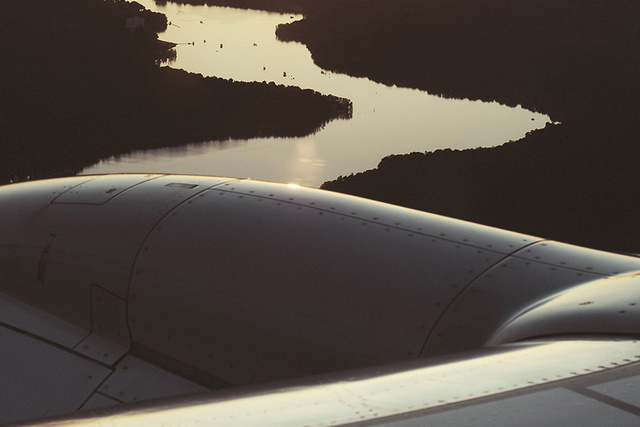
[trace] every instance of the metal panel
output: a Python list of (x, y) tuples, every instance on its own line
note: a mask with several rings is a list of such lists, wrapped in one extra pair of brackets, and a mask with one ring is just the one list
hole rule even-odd
[(103, 204), (130, 188), (143, 182), (162, 176), (163, 175), (146, 175), (125, 174), (121, 175), (111, 175), (99, 176), (85, 183), (75, 186), (54, 199), (51, 203), (88, 204)]
[(579, 247), (563, 243), (551, 241), (544, 241), (528, 247), (514, 254), (514, 258), (538, 262), (570, 269), (574, 269), (578, 272), (587, 272), (607, 276), (616, 275), (640, 269), (640, 258), (599, 251), (597, 250)]
[(496, 344), (524, 339), (536, 336), (589, 333), (616, 334), (640, 334), (640, 273), (607, 278), (569, 289), (523, 310), (496, 332), (488, 344)]
[[(3, 260), (0, 266), (0, 275), (3, 279), (3, 292), (10, 296), (82, 330), (87, 334), (91, 331), (90, 288), (94, 284), (122, 298), (126, 298), (131, 270), (141, 244), (157, 222), (174, 208), (205, 189), (229, 180), (225, 178), (186, 176), (156, 176), (153, 180), (139, 174), (95, 177), (79, 177), (28, 183), (0, 188), (0, 254)], [(118, 196), (103, 204), (81, 204), (84, 188), (105, 188), (120, 187)], [(77, 344), (55, 334), (55, 329), (40, 329), (36, 333), (45, 333), (44, 337), (67, 347)], [(70, 188), (76, 190), (79, 198), (59, 199), (78, 203), (51, 203), (52, 199), (62, 193), (67, 194)], [(29, 327), (19, 317), (8, 319), (4, 321), (17, 327)], [(145, 182), (131, 187), (135, 182)]]
[(470, 406), (463, 408), (450, 410), (436, 414), (429, 414), (412, 417), (404, 420), (375, 423), (375, 425), (394, 427), (406, 427), (420, 425), (428, 425), (439, 426), (447, 425), (477, 427), (487, 426), (494, 427), (509, 427), (517, 425), (521, 427), (558, 426), (578, 425), (583, 426), (604, 426), (609, 425), (634, 427), (640, 424), (640, 417), (604, 403), (563, 388), (557, 388), (549, 390)]
[(0, 423), (68, 412), (78, 409), (105, 378), (111, 373), (109, 369), (99, 364), (29, 336), (4, 327), (0, 327), (0, 405)]
[(80, 409), (85, 410), (108, 407), (122, 404), (123, 403), (110, 397), (104, 395), (100, 393), (96, 392), (89, 399)]
[(227, 394), (214, 393), (157, 402), (140, 407), (127, 407), (84, 414), (80, 419), (90, 425), (96, 423), (115, 424), (119, 426), (168, 425), (194, 426), (199, 425), (248, 426), (321, 426), (353, 424), (361, 422), (371, 425), (565, 425), (570, 422), (589, 426), (612, 425), (636, 425), (640, 418), (615, 406), (561, 387), (566, 384), (600, 378), (609, 373), (638, 372), (638, 343), (633, 341), (588, 341), (574, 340), (561, 342), (534, 342), (461, 354), (455, 359), (448, 358), (429, 362), (423, 360), (366, 370), (334, 374), (324, 377), (299, 380), (268, 386), (231, 390)]
[[(49, 230), (34, 230), (34, 224), (47, 208), (53, 199), (66, 191), (91, 180), (96, 177), (76, 177), (51, 180), (30, 182), (0, 187), (0, 260), (0, 272), (3, 293), (14, 297), (7, 300), (3, 297), (0, 321), (45, 337), (68, 347), (75, 345), (87, 331), (79, 325), (67, 322), (51, 323), (53, 316), (44, 314), (51, 301), (45, 301), (40, 305), (31, 302), (27, 295), (34, 296), (41, 287), (37, 280), (45, 275), (48, 256), (43, 257), (45, 247), (52, 245), (55, 239)], [(25, 301), (32, 307), (26, 308)], [(24, 304), (15, 304), (19, 300)], [(39, 306), (42, 310), (33, 310)]]
[[(502, 231), (485, 240), (487, 228), (405, 209), (339, 195), (280, 185), (248, 181), (227, 183), (199, 195), (166, 216), (145, 242), (132, 276), (129, 323), (134, 341), (233, 383), (247, 383), (374, 364), (417, 357), (429, 330), (453, 297), (472, 280), (523, 242), (523, 236)], [(359, 209), (344, 211), (350, 201)], [(509, 251), (500, 253), (495, 246)]]
[(99, 392), (104, 395), (123, 402), (134, 402), (169, 396), (187, 395), (200, 392), (209, 391), (209, 389), (182, 378), (132, 356), (127, 356), (118, 363), (115, 372), (99, 387)]
[(415, 210), (403, 208), (401, 217), (397, 216), (400, 209), (396, 206), (357, 197), (303, 187), (248, 180), (223, 183), (217, 189), (249, 196), (280, 201), (313, 208), (373, 223), (377, 223), (397, 229), (437, 238), (444, 241), (451, 241), (483, 249), (505, 253), (510, 253), (541, 239), (536, 237), (476, 224)]
[[(82, 177), (73, 177), (39, 181), (34, 181), (2, 186), (0, 193), (0, 207), (11, 207), (10, 211), (5, 209), (0, 210), (3, 220), (0, 226), (6, 226), (9, 220), (14, 221), (12, 225), (28, 222), (35, 215), (46, 205), (52, 202), (55, 198), (80, 185), (85, 184), (95, 179), (97, 176), (86, 176)], [(8, 231), (12, 229), (8, 227), (4, 230)]]
[(80, 328), (51, 315), (51, 314), (33, 308), (12, 298), (0, 293), (0, 323), (14, 327), (23, 330), (40, 337), (46, 337), (50, 340), (56, 343), (69, 348), (73, 347), (85, 337), (87, 333), (84, 329)]
[(75, 351), (108, 365), (112, 365), (130, 349), (130, 340), (128, 328), (126, 321), (126, 300), (93, 285), (91, 289), (91, 321), (92, 325), (91, 334), (74, 347)]
[[(145, 237), (157, 223), (174, 208), (205, 189), (228, 180), (223, 178), (180, 176), (165, 176), (145, 182), (130, 189), (103, 206), (81, 205), (53, 205), (49, 211), (50, 222), (54, 222), (57, 230), (56, 240), (68, 239), (68, 243), (66, 247), (63, 262), (59, 262), (60, 268), (73, 270), (60, 273), (88, 284), (93, 283), (123, 298), (127, 298), (128, 284), (133, 262)], [(176, 183), (185, 184), (180, 186), (170, 185)]]
[(597, 385), (588, 388), (602, 394), (634, 406), (640, 409), (640, 376), (633, 376), (635, 377), (626, 378)]
[[(527, 247), (490, 269), (475, 281), (458, 296), (438, 322), (426, 343), (423, 355), (448, 353), (480, 347), (488, 343), (495, 332), (519, 313), (555, 294), (578, 285), (602, 278), (609, 273), (634, 271), (640, 269), (640, 259), (564, 245), (553, 242), (542, 242)], [(607, 261), (607, 265), (597, 262), (596, 258), (600, 255)], [(545, 335), (545, 329), (539, 329), (535, 335)]]
[[(199, 391), (203, 388), (163, 370), (162, 360), (191, 374), (210, 374), (237, 383), (249, 383), (416, 358), (433, 324), (439, 341), (426, 352), (484, 346), (491, 333), (520, 310), (528, 311), (515, 320), (533, 317), (531, 334), (573, 332), (583, 315), (601, 324), (584, 328), (585, 332), (599, 331), (612, 318), (625, 315), (627, 320), (611, 322), (623, 332), (637, 332), (637, 277), (606, 280), (617, 288), (614, 296), (603, 283), (581, 286), (546, 302), (558, 291), (597, 278), (640, 268), (640, 260), (552, 243), (532, 244), (534, 238), (345, 196), (268, 183), (232, 182), (225, 178), (159, 176), (143, 183), (105, 193), (118, 195), (99, 204), (83, 203), (84, 189), (66, 196), (79, 202), (49, 203), (60, 191), (48, 185), (35, 202), (29, 186), (18, 186), (28, 208), (16, 214), (0, 203), (0, 214), (9, 226), (0, 223), (0, 253), (3, 257), (3, 285), (12, 296), (0, 301), (8, 310), (4, 317), (29, 329), (24, 335), (6, 327), (0, 335), (1, 379), (22, 402), (39, 401), (30, 416), (84, 402), (86, 407)], [(631, 366), (638, 358), (638, 342), (590, 342), (571, 341), (503, 346), (441, 359), (442, 364), (418, 369), (373, 368), (321, 386), (315, 381), (270, 393), (256, 392), (237, 401), (213, 402), (194, 414), (198, 421), (281, 423), (285, 407), (287, 420), (297, 425), (312, 413), (318, 424), (374, 419), (410, 411), (443, 410), (443, 405), (466, 402), (477, 397), (501, 400), (511, 407), (528, 407), (501, 394), (526, 387), (578, 377), (582, 374)], [(84, 330), (92, 332), (76, 349), (111, 364), (117, 363), (117, 371), (95, 392), (94, 367), (104, 380), (109, 367), (64, 349)], [(128, 348), (127, 319), (135, 341), (158, 358), (158, 367), (127, 355), (118, 362)], [(194, 415), (174, 408), (161, 419), (167, 423)], [(0, 191), (0, 201), (21, 202), (15, 190)], [(571, 314), (570, 329), (556, 327), (565, 314)], [(555, 398), (571, 401), (573, 391), (567, 396), (548, 385)], [(48, 327), (37, 326), (49, 316), (58, 318)], [(59, 181), (66, 189), (85, 179)], [(37, 339), (34, 335), (53, 337), (56, 346)], [(8, 398), (22, 416), (27, 409)]]

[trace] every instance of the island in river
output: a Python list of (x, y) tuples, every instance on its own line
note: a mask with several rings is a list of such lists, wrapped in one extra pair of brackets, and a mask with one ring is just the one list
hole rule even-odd
[(640, 207), (640, 79), (640, 3), (634, 0), (593, 1), (589, 0), (325, 0), (177, 0), (181, 2), (235, 5), (270, 10), (293, 8), (305, 14), (305, 19), (278, 28), (278, 38), (306, 43), (319, 67), (385, 83), (422, 89), (441, 96), (496, 101), (508, 105), (520, 105), (549, 115), (558, 123), (528, 134), (525, 138), (493, 148), (458, 151), (445, 150), (390, 156), (382, 160), (376, 169), (344, 177), (323, 184), (322, 188), (348, 193), (557, 240), (619, 252), (640, 253), (640, 229), (637, 218)]
[(297, 88), (264, 83), (244, 83), (212, 78), (159, 66), (175, 54), (170, 43), (158, 41), (157, 33), (166, 29), (167, 20), (164, 15), (147, 11), (138, 3), (119, 0), (6, 0), (1, 6), (0, 25), (3, 36), (0, 118), (0, 184), (22, 180), (72, 175), (103, 158), (140, 149), (178, 145), (194, 142), (265, 136), (300, 136), (312, 133), (334, 118), (350, 118), (351, 104), (348, 100)]

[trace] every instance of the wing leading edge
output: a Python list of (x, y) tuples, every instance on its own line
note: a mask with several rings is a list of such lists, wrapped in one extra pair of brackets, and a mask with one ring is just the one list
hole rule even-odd
[(121, 426), (162, 425), (209, 425), (242, 426), (257, 424), (265, 426), (326, 426), (354, 424), (402, 426), (419, 425), (514, 425), (564, 425), (569, 422), (596, 426), (604, 422), (617, 425), (636, 425), (640, 420), (640, 399), (637, 392), (640, 386), (640, 342), (626, 339), (572, 337), (559, 340), (540, 340), (506, 345), (434, 360), (424, 360), (301, 380), (269, 386), (240, 388), (226, 393), (201, 394), (131, 406), (116, 407), (46, 420), (38, 420), (34, 425), (116, 425)]

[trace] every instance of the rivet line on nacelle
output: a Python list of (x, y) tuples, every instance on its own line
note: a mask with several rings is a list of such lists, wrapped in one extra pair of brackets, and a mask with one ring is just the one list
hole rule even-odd
[[(475, 246), (474, 244), (470, 244), (467, 238), (461, 240), (452, 238), (446, 238), (447, 235), (444, 233), (440, 233), (439, 238), (445, 238), (442, 240), (446, 240), (452, 243), (458, 243), (461, 241), (465, 242), (469, 246)], [(303, 207), (308, 207), (313, 206), (314, 209), (321, 209), (328, 212), (330, 210), (335, 212), (337, 209), (333, 206), (325, 208), (315, 206), (315, 202), (310, 202), (306, 205), (303, 205)], [(424, 233), (424, 227), (416, 227), (415, 231), (417, 230), (421, 235), (430, 236), (430, 233)], [(278, 200), (273, 192), (268, 195), (270, 197), (274, 197), (273, 201), (278, 201), (277, 206), (282, 206), (283, 202)], [(295, 197), (293, 201), (289, 200), (284, 200), (284, 203), (300, 204), (296, 202)], [(348, 215), (353, 216), (357, 216), (358, 212), (353, 211)], [(401, 222), (396, 222), (394, 225), (398, 227), (402, 226)], [(379, 220), (379, 217), (374, 217), (372, 219), (367, 221), (376, 221), (376, 218)], [(252, 197), (261, 197), (256, 194), (252, 194)], [(486, 248), (493, 248), (493, 245), (487, 245)], [(235, 190), (235, 188), (231, 188), (223, 191)], [(522, 239), (523, 242), (528, 242), (528, 239)], [(389, 228), (385, 228), (384, 232), (385, 231), (389, 231)], [(437, 242), (436, 240), (432, 240), (433, 244)], [(218, 195), (224, 195), (221, 191)], [(511, 245), (508, 247), (512, 248), (515, 246)], [(249, 195), (250, 191), (244, 194)], [(344, 220), (344, 216), (339, 219)], [(492, 249), (492, 251), (497, 251), (496, 249)], [(264, 199), (257, 199), (261, 201)], [(385, 225), (384, 223), (379, 225)], [(361, 218), (355, 218), (358, 219), (363, 219)]]

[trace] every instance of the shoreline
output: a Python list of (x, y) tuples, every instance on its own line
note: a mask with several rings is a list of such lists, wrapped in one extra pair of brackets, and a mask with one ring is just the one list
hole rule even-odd
[(631, 17), (640, 12), (640, 5), (623, 0), (604, 5), (575, 0), (545, 1), (533, 5), (493, 0), (473, 2), (458, 1), (396, 22), (385, 18), (383, 1), (378, 10), (368, 10), (368, 17), (360, 17), (358, 6), (347, 7), (330, 15), (312, 15), (301, 21), (279, 27), (278, 37), (305, 43), (313, 53), (314, 61), (325, 69), (371, 78), (379, 82), (417, 88), (448, 97), (497, 101), (506, 105), (520, 104), (533, 111), (540, 111), (563, 123), (528, 133), (527, 137), (488, 149), (415, 153), (384, 157), (377, 168), (324, 183), (322, 188), (338, 191), (503, 228), (605, 250), (630, 253), (640, 252), (640, 231), (635, 229), (635, 214), (640, 208), (640, 174), (636, 166), (640, 160), (640, 127), (637, 122), (639, 112), (640, 86), (632, 71), (640, 64), (640, 30)]
[[(331, 120), (350, 118), (350, 101), (294, 87), (256, 83), (246, 83), (214, 78), (158, 66), (175, 54), (172, 42), (159, 41), (156, 34), (167, 26), (166, 16), (123, 1), (105, 3), (100, 0), (55, 0), (42, 4), (33, 0), (11, 0), (4, 9), (0, 21), (9, 36), (4, 68), (7, 78), (2, 80), (3, 101), (0, 114), (0, 184), (29, 179), (37, 179), (74, 174), (103, 158), (147, 148), (156, 148), (209, 140), (261, 136), (281, 136), (298, 136), (311, 134)], [(149, 25), (129, 31), (126, 27), (126, 18), (132, 15), (143, 16)], [(40, 16), (40, 20), (27, 20), (28, 16)]]

